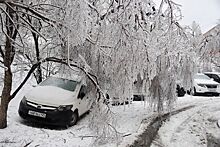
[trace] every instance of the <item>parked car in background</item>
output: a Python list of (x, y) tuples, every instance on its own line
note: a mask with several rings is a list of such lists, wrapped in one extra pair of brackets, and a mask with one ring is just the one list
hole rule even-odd
[(127, 98), (124, 100), (120, 98), (116, 97), (113, 97), (109, 99), (109, 103), (114, 106), (127, 104), (131, 104), (133, 100), (131, 99), (133, 98)]
[(183, 87), (181, 87), (178, 83), (176, 87), (176, 92), (178, 97), (183, 97), (186, 93), (186, 92)]
[(204, 74), (211, 78), (215, 81), (219, 83), (220, 83), (220, 73), (218, 72), (204, 72)]
[(216, 82), (210, 78), (206, 75), (202, 73), (198, 73), (194, 76), (193, 85), (193, 90), (191, 90), (191, 92), (193, 95), (204, 94), (217, 95), (215, 96), (219, 95), (220, 91), (220, 84), (217, 82)]
[(24, 119), (45, 124), (49, 124), (61, 126), (66, 126), (75, 125), (78, 120), (80, 116), (89, 111), (94, 99), (90, 97), (90, 93), (87, 88), (84, 77), (76, 76), (76, 78), (70, 79), (55, 77), (50, 77), (45, 80), (37, 86), (33, 88), (30, 92), (26, 94), (22, 100), (21, 100), (18, 112), (20, 116)]
[(138, 94), (140, 95), (136, 94), (134, 95), (133, 96), (133, 101), (144, 101), (145, 100), (145, 96), (142, 94)]

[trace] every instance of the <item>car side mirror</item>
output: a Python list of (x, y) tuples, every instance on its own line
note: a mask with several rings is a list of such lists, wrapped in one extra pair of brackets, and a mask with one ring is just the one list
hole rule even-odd
[(85, 93), (83, 92), (79, 94), (78, 98), (82, 99), (85, 95)]
[(85, 93), (81, 93), (81, 97), (82, 99), (85, 95)]

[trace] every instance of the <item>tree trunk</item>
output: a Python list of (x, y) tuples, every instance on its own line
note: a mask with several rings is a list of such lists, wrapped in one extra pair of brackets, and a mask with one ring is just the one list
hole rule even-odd
[(6, 128), (7, 126), (7, 110), (6, 105), (8, 105), (4, 103), (8, 103), (3, 100), (6, 98), (2, 98), (0, 108), (0, 129)]
[(7, 126), (7, 112), (8, 106), (10, 99), (10, 93), (11, 89), (10, 91), (11, 86), (10, 81), (11, 83), (10, 76), (6, 76), (8, 77), (7, 83), (5, 80), (4, 85), (5, 83), (3, 90), (1, 99), (0, 112), (0, 129), (6, 128)]
[(4, 84), (1, 97), (0, 112), (0, 129), (7, 127), (7, 113), (8, 105), (11, 99), (10, 92), (11, 94), (12, 84), (12, 78), (11, 65), (14, 58), (15, 51), (11, 40), (15, 40), (17, 32), (17, 29), (16, 31), (12, 21), (10, 20), (14, 18), (13, 15), (14, 14), (13, 10), (9, 7), (6, 8), (7, 12), (11, 19), (8, 19), (10, 18), (6, 17), (6, 22), (5, 27), (6, 25), (7, 34), (5, 47), (5, 51), (4, 60), (3, 58), (5, 68), (4, 77)]
[[(40, 62), (41, 59), (40, 56), (39, 39), (39, 34), (37, 34), (37, 33), (33, 31), (31, 32), (34, 40), (36, 54), (37, 62)], [(40, 84), (38, 83), (42, 82), (43, 78), (41, 64), (39, 64), (37, 68), (36, 73), (34, 75), (37, 83)], [(30, 17), (29, 15), (27, 18), (29, 22), (30, 23), (34, 23), (34, 21), (39, 25), (37, 30), (40, 32), (41, 30), (41, 24), (39, 20), (35, 20), (35, 19)], [(35, 29), (32, 25), (31, 27), (34, 31), (36, 28)]]
[(11, 94), (12, 82), (12, 76), (11, 67), (12, 53), (12, 46), (10, 40), (7, 38), (5, 50), (4, 65), (7, 69), (5, 69), (4, 78), (4, 85), (2, 93), (0, 109), (0, 129), (5, 128), (7, 125), (7, 113), (8, 105), (11, 99), (10, 92)]
[[(40, 62), (41, 58), (40, 57), (40, 52), (38, 38), (39, 40), (39, 35), (34, 32), (32, 32), (32, 33), (34, 40), (35, 44), (35, 48), (37, 60), (37, 62)], [(42, 82), (43, 78), (41, 66), (41, 64), (39, 64), (38, 68), (37, 66), (36, 75), (36, 80), (38, 84), (41, 82)]]

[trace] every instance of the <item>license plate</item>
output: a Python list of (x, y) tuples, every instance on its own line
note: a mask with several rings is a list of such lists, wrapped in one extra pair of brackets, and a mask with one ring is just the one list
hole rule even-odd
[(216, 89), (214, 87), (213, 89), (209, 89), (209, 92), (216, 92)]
[(28, 112), (29, 115), (40, 117), (42, 118), (46, 118), (46, 114), (44, 113), (37, 112), (30, 110)]

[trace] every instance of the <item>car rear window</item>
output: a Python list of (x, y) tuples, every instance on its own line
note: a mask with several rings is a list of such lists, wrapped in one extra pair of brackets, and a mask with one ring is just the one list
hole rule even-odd
[(54, 86), (59, 87), (66, 90), (70, 91), (74, 91), (78, 82), (71, 80), (60, 78), (54, 77), (50, 77), (48, 78), (39, 84), (41, 86)]

